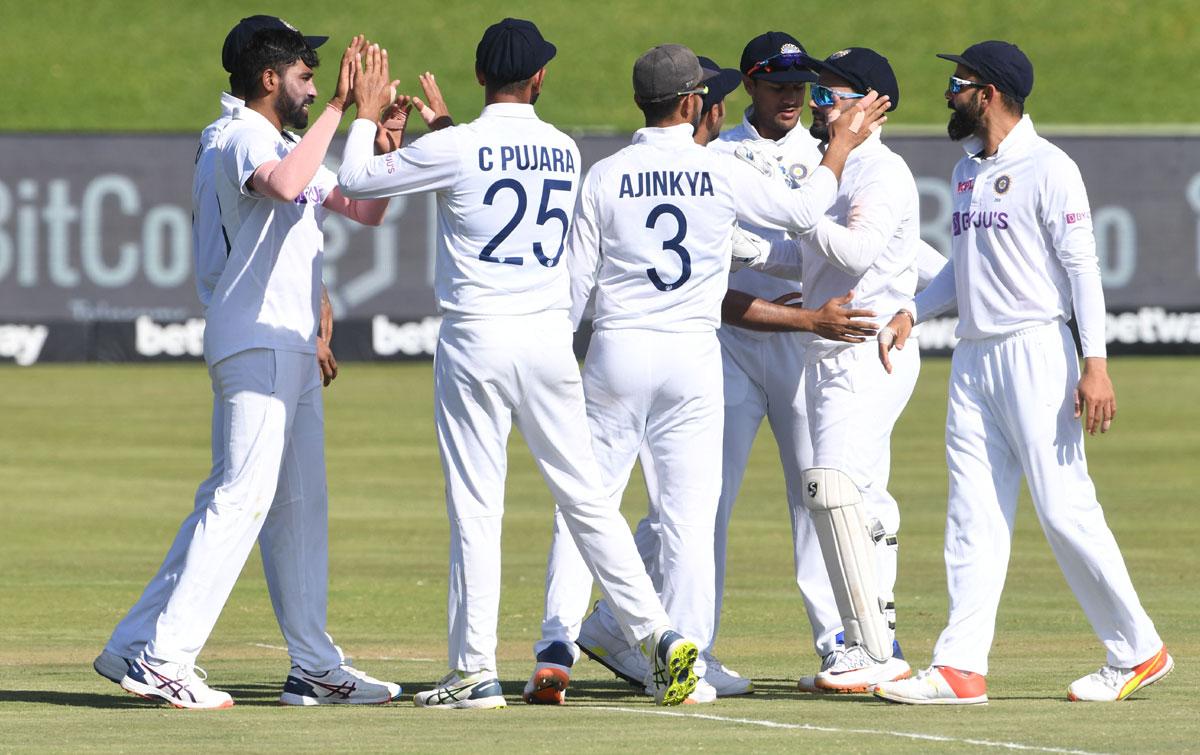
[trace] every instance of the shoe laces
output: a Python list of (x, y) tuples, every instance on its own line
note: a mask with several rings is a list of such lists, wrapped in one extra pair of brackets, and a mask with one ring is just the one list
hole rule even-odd
[(826, 671), (835, 666), (845, 652), (844, 650), (839, 647), (824, 656), (822, 659), (821, 671)]
[(851, 646), (842, 656), (841, 662), (850, 669), (860, 669), (878, 664), (861, 646)]
[(1099, 668), (1097, 674), (1103, 684), (1111, 688), (1118, 689), (1121, 687), (1124, 681), (1123, 677), (1130, 671), (1106, 664)]

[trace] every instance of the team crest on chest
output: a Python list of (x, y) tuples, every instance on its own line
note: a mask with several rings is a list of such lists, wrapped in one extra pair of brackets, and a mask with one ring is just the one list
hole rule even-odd
[(1012, 180), (1009, 175), (1005, 174), (996, 179), (993, 185), (994, 190), (997, 195), (1004, 195), (1010, 189)]
[(786, 168), (786, 172), (793, 186), (805, 180), (809, 174), (809, 170), (807, 166), (801, 163), (797, 163)]

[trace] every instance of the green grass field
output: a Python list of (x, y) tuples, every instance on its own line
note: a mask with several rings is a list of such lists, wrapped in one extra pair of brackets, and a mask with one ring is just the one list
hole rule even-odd
[[(1103, 652), (1063, 582), (1027, 501), (1023, 506), (992, 659), (988, 707), (965, 709), (894, 708), (868, 698), (808, 696), (794, 691), (794, 679), (816, 668), (806, 620), (790, 577), (790, 538), (773, 441), (767, 433), (758, 440), (731, 532), (731, 561), (719, 656), (758, 682), (755, 695), (664, 713), (592, 662), (579, 665), (567, 708), (534, 708), (518, 702), (540, 621), (544, 565), (553, 505), (522, 443), (514, 438), (508, 487), (499, 672), (512, 705), (508, 710), (472, 713), (417, 710), (409, 703), (363, 709), (289, 709), (275, 706), (288, 663), (254, 555), (200, 659), (215, 685), (231, 692), (239, 704), (231, 710), (211, 713), (170, 710), (124, 694), (89, 668), (109, 632), (157, 566), (207, 467), (209, 388), (202, 366), (68, 366), (0, 370), (0, 490), (0, 532), (0, 751), (149, 750), (251, 751), (412, 750), (579, 752), (632, 750), (787, 751), (954, 751), (996, 749), (1004, 743), (1055, 752), (1187, 751), (1196, 749), (1200, 609), (1194, 600), (1200, 520), (1195, 514), (1195, 459), (1200, 457), (1200, 405), (1185, 391), (1195, 384), (1196, 359), (1122, 359), (1111, 365), (1121, 404), (1114, 433), (1089, 443), (1094, 478), (1140, 594), (1179, 663), (1175, 674), (1129, 701), (1114, 705), (1068, 704), (1064, 686), (1103, 662)], [(430, 367), (349, 364), (326, 395), (328, 464), (332, 496), (330, 632), (361, 666), (417, 692), (444, 674), (447, 528), (433, 431)], [(927, 360), (915, 397), (894, 436), (893, 489), (904, 511), (899, 585), (900, 637), (914, 666), (925, 665), (947, 609), (941, 551), (945, 487), (942, 430), (946, 360)], [(637, 480), (624, 504), (631, 519), (644, 510)]]
[[(532, 18), (559, 49), (539, 108), (544, 118), (568, 128), (631, 130), (641, 125), (631, 97), (630, 72), (637, 55), (655, 44), (678, 41), (735, 68), (746, 40), (770, 28), (790, 31), (818, 56), (852, 45), (871, 46), (890, 58), (897, 73), (903, 100), (890, 125), (942, 128), (947, 120), (943, 93), (952, 64), (934, 58), (935, 52), (956, 52), (983, 39), (1010, 39), (1027, 51), (1035, 65), (1037, 83), (1027, 108), (1040, 124), (1194, 124), (1200, 120), (1200, 102), (1183, 94), (1185, 81), (1194, 81), (1195, 30), (1200, 24), (1200, 4), (1187, 0), (985, 0), (962, 4), (924, 0), (810, 0), (804, 3), (731, 4), (726, 0), (648, 3), (626, 0), (597, 3), (570, 3), (533, 0), (515, 5), (494, 0), (412, 0), (401, 4), (351, 0), (337, 2), (213, 0), (180, 3), (157, 0), (57, 0), (41, 3), (0, 0), (6, 35), (0, 50), (0, 67), (10, 73), (0, 131), (197, 131), (216, 116), (218, 92), (228, 84), (218, 56), (226, 32), (243, 16), (259, 13), (279, 14), (309, 34), (331, 34), (317, 81), (322, 94), (331, 94), (341, 50), (352, 35), (362, 31), (389, 48), (394, 73), (411, 89), (422, 70), (435, 71), (459, 120), (475, 117), (483, 99), (473, 77), (474, 51), (484, 27), (508, 14)], [(736, 113), (748, 103), (744, 93), (728, 102)]]

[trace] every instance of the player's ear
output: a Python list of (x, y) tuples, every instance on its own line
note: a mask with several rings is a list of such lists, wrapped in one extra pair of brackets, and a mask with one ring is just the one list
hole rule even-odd
[(275, 69), (267, 67), (260, 75), (260, 84), (264, 94), (270, 94), (278, 88), (280, 77), (278, 73)]
[(478, 84), (482, 86), (486, 86), (486, 80), (483, 72), (480, 68), (476, 67), (475, 71)]
[(535, 95), (540, 94), (547, 69), (543, 67), (533, 76), (531, 81), (532, 87), (532, 93)]
[(747, 94), (752, 97), (754, 88), (753, 81), (750, 77), (743, 75), (742, 80), (743, 87)]

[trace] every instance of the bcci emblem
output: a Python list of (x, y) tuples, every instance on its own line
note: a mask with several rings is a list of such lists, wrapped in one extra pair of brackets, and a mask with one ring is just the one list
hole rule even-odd
[(844, 49), (836, 52), (830, 55), (828, 58), (834, 60), (839, 59), (849, 54), (850, 50), (848, 49)]
[(1011, 183), (1011, 178), (1007, 175), (999, 176), (994, 183), (994, 190), (996, 194), (1001, 195), (1005, 194), (1010, 189)]
[(780, 55), (792, 55), (801, 53), (803, 51), (797, 46), (790, 43), (786, 43), (780, 47)]

